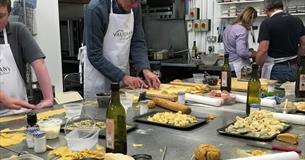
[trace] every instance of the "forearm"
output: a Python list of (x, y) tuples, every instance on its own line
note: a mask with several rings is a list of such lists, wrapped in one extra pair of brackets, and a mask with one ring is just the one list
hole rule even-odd
[(44, 59), (38, 59), (33, 62), (32, 61), (32, 65), (34, 69), (37, 79), (39, 83), (40, 88), (41, 88), (44, 100), (49, 100), (53, 101), (53, 93), (52, 89), (51, 82), (46, 65)]
[(298, 55), (301, 56), (305, 56), (305, 36), (302, 36), (300, 39), (300, 45), (298, 49)]
[(256, 63), (260, 66), (263, 66), (266, 58), (267, 56), (267, 52), (261, 51), (257, 51), (256, 57), (255, 61), (256, 59)]

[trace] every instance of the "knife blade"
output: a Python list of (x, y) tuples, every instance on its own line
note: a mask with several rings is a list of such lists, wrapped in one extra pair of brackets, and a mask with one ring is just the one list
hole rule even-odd
[(264, 143), (254, 143), (248, 142), (247, 145), (253, 146), (257, 147), (264, 148), (272, 150), (288, 151), (294, 151), (298, 153), (302, 152), (301, 151), (301, 150), (297, 148), (293, 148), (281, 146), (268, 144)]

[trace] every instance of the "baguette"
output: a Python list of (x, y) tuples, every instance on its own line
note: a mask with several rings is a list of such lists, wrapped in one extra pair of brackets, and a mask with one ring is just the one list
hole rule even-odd
[(191, 111), (190, 107), (187, 106), (179, 103), (177, 102), (173, 102), (165, 99), (159, 98), (154, 98), (153, 100), (156, 104), (157, 105), (163, 108), (168, 109), (174, 111), (178, 111), (176, 112), (181, 111), (183, 113), (190, 113)]

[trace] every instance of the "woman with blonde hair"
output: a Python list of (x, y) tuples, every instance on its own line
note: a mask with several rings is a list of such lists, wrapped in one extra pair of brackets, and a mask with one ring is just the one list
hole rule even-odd
[(253, 23), (257, 16), (257, 11), (252, 7), (246, 7), (241, 13), (234, 21), (232, 24), (227, 26), (224, 32), (223, 39), (225, 54), (229, 54), (229, 60), (231, 67), (235, 72), (237, 77), (240, 78), (241, 76), (241, 71), (242, 67), (250, 65), (250, 58), (254, 58), (255, 56), (255, 51), (253, 50), (249, 50), (248, 41), (248, 34), (250, 29), (253, 24)]

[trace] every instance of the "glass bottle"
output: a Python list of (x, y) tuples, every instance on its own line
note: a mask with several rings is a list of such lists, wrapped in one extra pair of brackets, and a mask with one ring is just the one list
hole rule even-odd
[(120, 89), (119, 83), (112, 83), (111, 86), (111, 100), (106, 112), (106, 152), (119, 153), (126, 154), (127, 152), (127, 143), (126, 118), (126, 113), (124, 108), (120, 102), (120, 98), (119, 87)]
[(198, 50), (196, 45), (196, 41), (193, 41), (192, 52), (192, 58), (196, 58), (197, 56), (197, 54)]
[(298, 65), (297, 77), (295, 87), (295, 96), (298, 98), (305, 98), (305, 56), (301, 56), (299, 60)]
[(224, 62), (223, 66), (221, 70), (221, 91), (225, 90), (229, 92), (231, 92), (231, 69), (229, 63), (229, 54), (225, 54), (224, 57)]
[(258, 66), (257, 64), (253, 64), (252, 67), (252, 72), (250, 80), (248, 82), (247, 98), (246, 109), (246, 114), (249, 115), (253, 110), (261, 108), (260, 107), (260, 98), (261, 84), (259, 79), (258, 70)]

